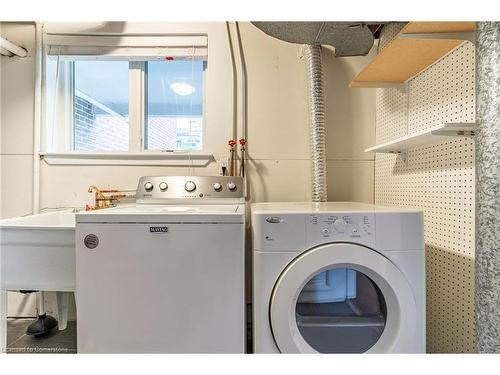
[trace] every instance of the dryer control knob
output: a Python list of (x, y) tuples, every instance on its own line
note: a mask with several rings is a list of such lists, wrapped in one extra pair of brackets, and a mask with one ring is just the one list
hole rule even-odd
[(167, 190), (168, 186), (166, 182), (161, 182), (159, 185), (160, 190), (163, 191)]
[(235, 183), (233, 182), (229, 182), (227, 186), (230, 191), (235, 191), (237, 187)]
[(149, 192), (153, 190), (153, 184), (150, 182), (146, 182), (144, 186), (145, 190)]
[(347, 224), (345, 220), (343, 219), (338, 219), (333, 222), (333, 226), (336, 231), (339, 232), (343, 233), (346, 229)]
[(196, 184), (192, 181), (187, 181), (185, 184), (185, 189), (187, 192), (191, 192), (195, 190), (196, 188)]

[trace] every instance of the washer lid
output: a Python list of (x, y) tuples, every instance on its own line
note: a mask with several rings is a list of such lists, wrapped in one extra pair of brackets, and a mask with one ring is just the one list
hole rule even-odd
[(379, 253), (363, 246), (345, 243), (336, 243), (319, 246), (304, 253), (291, 262), (278, 278), (271, 297), (270, 310), (270, 320), (272, 332), (277, 346), (282, 353), (316, 353), (320, 352), (333, 353), (372, 352), (379, 353), (411, 351), (411, 344), (415, 338), (416, 305), (411, 288), (401, 271), (388, 259)]
[(171, 204), (156, 205), (150, 204), (126, 204), (111, 208), (92, 211), (80, 212), (76, 214), (76, 223), (96, 223), (137, 222), (152, 222), (201, 223), (242, 223), (244, 220), (244, 205), (230, 204), (200, 204), (196, 205), (182, 204), (175, 205)]

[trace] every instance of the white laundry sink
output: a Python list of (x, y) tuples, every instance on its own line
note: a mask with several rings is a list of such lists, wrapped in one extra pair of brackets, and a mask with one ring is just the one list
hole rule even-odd
[(8, 290), (75, 291), (75, 213), (70, 210), (66, 210), (1, 220), (0, 225), (0, 289)]

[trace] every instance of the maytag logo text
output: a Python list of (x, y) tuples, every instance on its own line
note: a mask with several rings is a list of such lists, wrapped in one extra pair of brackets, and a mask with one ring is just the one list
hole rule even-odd
[(151, 233), (164, 233), (168, 232), (168, 227), (164, 226), (162, 227), (156, 226), (154, 227), (150, 227), (149, 229)]

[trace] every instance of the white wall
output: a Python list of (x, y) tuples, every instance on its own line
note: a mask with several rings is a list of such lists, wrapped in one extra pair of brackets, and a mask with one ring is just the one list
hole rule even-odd
[[(307, 100), (305, 62), (301, 55), (301, 47), (274, 39), (266, 35), (249, 23), (241, 23), (242, 42), (248, 74), (248, 155), (251, 160), (248, 167), (250, 187), (250, 200), (255, 201), (304, 201), (310, 198), (309, 186), (310, 174)], [(375, 105), (374, 91), (368, 90), (354, 90), (347, 87), (348, 82), (372, 57), (341, 58), (335, 59), (331, 51), (325, 50), (325, 75), (329, 186), (330, 199), (373, 201), (373, 156), (364, 154), (363, 149), (371, 144), (374, 137)], [(189, 169), (176, 167), (50, 166), (41, 162), (41, 207), (82, 206), (93, 198), (86, 192), (89, 185), (127, 189), (135, 189), (138, 178), (143, 175), (165, 175), (187, 174)], [(213, 81), (207, 82), (207, 151), (212, 152), (217, 159), (227, 155), (227, 141), (232, 135), (231, 110), (231, 64), (224, 23), (210, 23), (193, 26), (181, 25), (184, 30), (204, 31), (209, 33), (209, 69), (215, 69), (214, 65), (219, 65)], [(197, 168), (195, 174), (218, 174), (216, 163), (204, 168)], [(168, 31), (180, 27), (151, 24), (148, 29)], [(137, 26), (129, 24), (121, 27), (128, 32), (135, 30)]]
[[(300, 46), (287, 43), (269, 37), (249, 23), (240, 23), (241, 35), (248, 75), (248, 151), (250, 160), (248, 167), (249, 201), (306, 201), (310, 199), (310, 164), (309, 153), (306, 69)], [(324, 74), (326, 98), (328, 189), (330, 200), (353, 200), (373, 202), (373, 156), (364, 154), (363, 149), (373, 144), (375, 124), (375, 91), (350, 89), (346, 85), (373, 57), (334, 58), (332, 51), (324, 50)], [(22, 60), (2, 57), (1, 73), (2, 85), (1, 111), (2, 151), (2, 217), (22, 215), (31, 211), (34, 66), (33, 57)], [(232, 136), (232, 90), (230, 58), (225, 23), (167, 25), (158, 23), (144, 25), (118, 23), (93, 25), (89, 27), (118, 31), (166, 31), (180, 29), (196, 31), (204, 30), (209, 33), (209, 68), (216, 71), (213, 80), (207, 83), (207, 139), (208, 149), (217, 159), (227, 155), (227, 140)], [(89, 185), (134, 190), (141, 175), (186, 175), (189, 169), (182, 167), (109, 166), (53, 166), (40, 161), (40, 208), (71, 206), (82, 206), (93, 198), (87, 191)], [(1, 30), (2, 35), (28, 48), (30, 54), (34, 54), (34, 25), (3, 23)], [(212, 164), (205, 168), (196, 168), (195, 173), (201, 175), (218, 174), (217, 165)], [(52, 30), (68, 30), (68, 25), (51, 25)], [(88, 29), (88, 25), (69, 25), (73, 30)]]
[(10, 24), (2, 23), (0, 27), (0, 32), (3, 37), (29, 50), (29, 56), (25, 58), (11, 57), (1, 57), (0, 64), (1, 73), (0, 77), (1, 83), (0, 140), (1, 180), (0, 188), (1, 194), (0, 208), (2, 217), (11, 217), (30, 213), (32, 209), (31, 191), (32, 187), (33, 126), (34, 86), (34, 62), (35, 39), (34, 35), (35, 29), (34, 24)]
[[(27, 49), (29, 53), (27, 58), (5, 57), (0, 57), (0, 192), (0, 218), (26, 215), (32, 212), (33, 147), (33, 123), (35, 55), (35, 27), (33, 23), (1, 23), (0, 28), (0, 35), (5, 38)], [(9, 316), (31, 316), (35, 314), (35, 294), (26, 295), (8, 292)]]
[(367, 57), (357, 57), (335, 58), (331, 51), (326, 51), (326, 57), (324, 61), (327, 134), (328, 184), (329, 199), (339, 201), (360, 201), (373, 203), (374, 197), (374, 155), (363, 151), (373, 144), (375, 136), (375, 90), (369, 89), (348, 89), (348, 82), (357, 75), (369, 62), (376, 55), (376, 48), (373, 48)]

